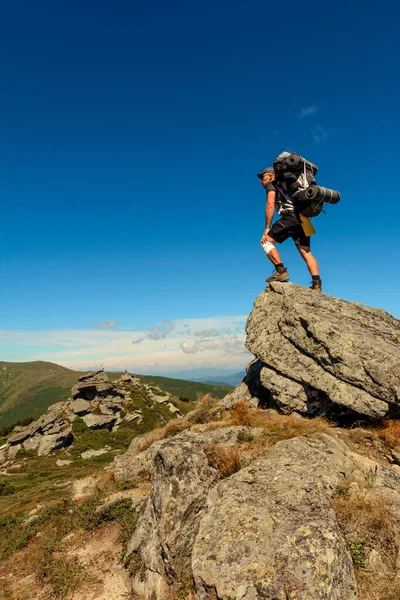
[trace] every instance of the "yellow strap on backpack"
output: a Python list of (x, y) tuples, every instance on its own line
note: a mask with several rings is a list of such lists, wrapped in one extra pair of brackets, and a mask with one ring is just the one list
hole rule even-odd
[(300, 219), (302, 227), (303, 230), (306, 236), (310, 236), (316, 233), (316, 231), (313, 226), (309, 218), (300, 213)]

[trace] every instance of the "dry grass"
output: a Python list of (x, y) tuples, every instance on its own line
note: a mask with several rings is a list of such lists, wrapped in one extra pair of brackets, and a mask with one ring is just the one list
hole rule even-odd
[(211, 466), (212, 466), (219, 471), (221, 478), (225, 478), (237, 472), (242, 468), (241, 457), (241, 452), (239, 446), (235, 445), (221, 444), (210, 444), (204, 447), (204, 451)]
[[(396, 537), (396, 526), (390, 507), (386, 506), (382, 497), (377, 493), (371, 490), (371, 482), (367, 481), (365, 487), (354, 493), (351, 493), (350, 481), (345, 481), (333, 498), (333, 506), (336, 512), (338, 523), (349, 545), (356, 572), (359, 597), (365, 600), (400, 600), (400, 582), (394, 580), (396, 567), (396, 561), (398, 549), (395, 541)], [(371, 573), (366, 570), (366, 561), (369, 553), (372, 549), (376, 550), (380, 555), (387, 571), (386, 573)]]
[(400, 600), (400, 580), (395, 577), (377, 577), (377, 575), (366, 571), (359, 571), (357, 574), (357, 581), (358, 597), (363, 600)]
[(400, 446), (400, 420), (385, 420), (381, 426), (374, 434), (387, 444), (391, 448), (395, 448), (396, 446)]
[(209, 394), (206, 394), (196, 405), (190, 420), (193, 423), (207, 423), (211, 421), (215, 421), (220, 413), (220, 401)]
[(170, 421), (162, 428), (157, 428), (150, 432), (137, 447), (136, 454), (146, 450), (156, 441), (162, 440), (177, 434), (191, 427), (193, 423), (191, 423), (185, 419), (175, 419)]
[(230, 412), (228, 419), (230, 425), (240, 425), (252, 427), (261, 428), (266, 436), (273, 438), (273, 443), (284, 439), (288, 439), (298, 436), (310, 435), (319, 432), (325, 432), (333, 427), (330, 423), (321, 417), (315, 417), (311, 419), (295, 417), (290, 415), (284, 415), (277, 413), (271, 413), (261, 409), (255, 409), (250, 407), (245, 402), (239, 401)]

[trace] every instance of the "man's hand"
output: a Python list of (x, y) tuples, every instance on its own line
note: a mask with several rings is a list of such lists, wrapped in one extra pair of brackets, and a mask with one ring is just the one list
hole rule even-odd
[(267, 237), (269, 233), (270, 229), (269, 227), (265, 229), (263, 235), (261, 239), (261, 244), (265, 243), (266, 241), (267, 243)]

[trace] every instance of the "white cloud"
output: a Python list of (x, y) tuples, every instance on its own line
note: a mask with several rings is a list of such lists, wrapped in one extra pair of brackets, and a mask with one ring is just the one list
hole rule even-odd
[(316, 126), (315, 128), (310, 130), (314, 140), (317, 144), (328, 137), (328, 134), (322, 126)]
[[(0, 330), (0, 360), (30, 361), (35, 360), (52, 361), (73, 369), (83, 370), (101, 364), (108, 368), (126, 368), (138, 372), (149, 372), (157, 370), (176, 370), (203, 367), (215, 367), (241, 369), (250, 359), (250, 354), (244, 347), (244, 326), (247, 316), (241, 315), (164, 321), (147, 331), (117, 331), (110, 328), (95, 330), (14, 331), (10, 330)], [(237, 333), (229, 335), (229, 331)]]
[(317, 113), (319, 110), (318, 106), (314, 105), (310, 105), (312, 106), (305, 107), (301, 109), (297, 115), (298, 118), (301, 119), (311, 116)]
[(100, 324), (99, 323), (99, 327), (105, 329), (112, 328), (115, 324), (116, 323), (115, 320), (110, 320), (110, 321)]

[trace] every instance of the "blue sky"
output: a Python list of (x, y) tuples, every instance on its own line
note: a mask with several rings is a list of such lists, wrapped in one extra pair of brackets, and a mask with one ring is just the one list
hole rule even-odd
[[(382, 308), (400, 318), (399, 258), (398, 139), (400, 134), (397, 26), (400, 9), (394, 2), (361, 7), (340, 2), (330, 6), (309, 2), (305, 11), (297, 2), (267, 5), (259, 0), (203, 2), (200, 6), (178, 1), (168, 3), (45, 1), (16, 0), (0, 6), (0, 126), (0, 187), (1, 209), (0, 270), (0, 360), (52, 360), (78, 369), (98, 364), (141, 371), (168, 372), (191, 369), (238, 370), (250, 359), (243, 347), (245, 319), (272, 268), (258, 244), (263, 231), (265, 197), (254, 174), (283, 150), (297, 151), (319, 165), (318, 183), (341, 190), (342, 201), (314, 221), (313, 251), (319, 262), (325, 293)], [(279, 248), (294, 283), (309, 285), (309, 275), (290, 240)], [(157, 340), (151, 338), (151, 331), (164, 332)]]

